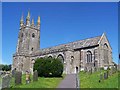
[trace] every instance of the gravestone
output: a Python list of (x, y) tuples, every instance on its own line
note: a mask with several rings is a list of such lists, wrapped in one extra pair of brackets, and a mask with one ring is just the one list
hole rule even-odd
[(12, 77), (15, 77), (15, 73), (16, 69), (13, 69), (12, 72)]
[(38, 73), (36, 69), (33, 74), (33, 81), (38, 81)]
[(106, 71), (104, 74), (104, 79), (107, 79), (108, 77), (108, 73)]
[(103, 74), (100, 74), (100, 79), (99, 81), (100, 83), (103, 79)]
[(10, 86), (11, 79), (11, 75), (9, 74), (7, 74), (1, 77), (2, 79), (2, 80), (1, 83), (2, 81), (1, 88), (9, 88)]
[(16, 71), (15, 74), (15, 85), (21, 84), (22, 80), (22, 72)]
[(87, 72), (88, 72), (87, 67), (85, 67), (84, 71)]
[(114, 66), (111, 68), (112, 73), (113, 75), (116, 71), (116, 68)]
[(96, 66), (94, 69), (94, 72), (98, 71), (97, 70)]
[(113, 75), (112, 74), (112, 70), (109, 71), (109, 76)]
[(90, 74), (92, 74), (92, 67), (89, 71)]
[(111, 74), (115, 73), (114, 72), (114, 70), (112, 66), (110, 72), (111, 70)]
[(115, 66), (114, 68), (115, 70), (115, 74), (117, 71), (117, 66)]
[(108, 78), (109, 72), (108, 70), (106, 73), (107, 74), (107, 78)]

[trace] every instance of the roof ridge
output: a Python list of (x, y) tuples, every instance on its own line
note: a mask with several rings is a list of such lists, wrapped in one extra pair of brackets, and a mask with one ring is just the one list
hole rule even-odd
[(72, 41), (67, 43), (61, 44), (60, 44), (53, 46), (45, 48), (41, 48), (40, 50), (53, 48), (54, 47), (58, 47), (59, 46), (72, 44), (72, 43), (81, 41), (85, 40), (90, 39), (101, 37), (101, 36), (102, 35), (93, 37), (80, 40)]

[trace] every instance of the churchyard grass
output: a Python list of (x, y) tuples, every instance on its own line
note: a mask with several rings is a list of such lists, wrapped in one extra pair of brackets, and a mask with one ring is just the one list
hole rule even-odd
[[(95, 72), (92, 74), (87, 73), (83, 72), (81, 72), (79, 73), (80, 83), (80, 88), (118, 88), (118, 72), (114, 74), (113, 75), (108, 77), (108, 79), (104, 80), (103, 80), (100, 82), (99, 83), (100, 78), (100, 72)], [(104, 72), (106, 71), (102, 71), (102, 73)]]
[(52, 77), (48, 78), (42, 77), (38, 77), (38, 81), (34, 81), (33, 83), (32, 74), (31, 77), (31, 83), (27, 84), (26, 83), (25, 79), (25, 75), (22, 75), (22, 84), (20, 85), (15, 85), (14, 80), (14, 78), (12, 78), (11, 84), (11, 88), (56, 88), (60, 82), (60, 81), (64, 79), (65, 75), (66, 74), (61, 75), (64, 77)]

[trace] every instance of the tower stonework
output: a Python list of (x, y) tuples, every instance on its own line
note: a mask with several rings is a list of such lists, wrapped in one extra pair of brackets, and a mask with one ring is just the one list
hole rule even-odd
[(38, 17), (37, 25), (34, 24), (34, 20), (32, 18), (32, 24), (30, 21), (30, 12), (28, 12), (28, 14), (26, 18), (26, 24), (24, 24), (23, 15), (22, 16), (20, 22), (20, 28), (18, 38), (16, 53), (13, 55), (13, 67), (17, 69), (19, 71), (21, 71), (22, 69), (23, 72), (27, 70), (28, 72), (31, 67), (31, 62), (29, 57), (31, 56), (29, 55), (36, 51), (40, 49), (40, 17)]
[(76, 73), (83, 70), (92, 71), (98, 70), (100, 68), (104, 68), (113, 66), (112, 55), (112, 48), (109, 42), (105, 33), (102, 34), (102, 35), (94, 37), (76, 41), (65, 44), (60, 44), (62, 45), (47, 48), (41, 49), (40, 48), (40, 18), (38, 15), (37, 25), (34, 24), (34, 20), (33, 18), (30, 23), (30, 19), (30, 14), (28, 11), (28, 16), (27, 14), (25, 25), (24, 23), (23, 14), (20, 21), (20, 28), (18, 38), (18, 40), (16, 52), (13, 56), (13, 62), (12, 69), (15, 69), (15, 67), (17, 71), (22, 71), (23, 73), (26, 71), (33, 72), (33, 68), (34, 62), (37, 58), (46, 57), (46, 56), (49, 57), (59, 58), (62, 62), (64, 66), (64, 68), (63, 73), (67, 74)]

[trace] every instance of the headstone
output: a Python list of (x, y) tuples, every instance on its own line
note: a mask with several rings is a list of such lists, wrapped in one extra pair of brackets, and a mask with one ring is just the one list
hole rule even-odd
[(2, 88), (9, 88), (10, 86), (11, 79), (11, 75), (9, 74), (7, 74), (1, 77), (2, 79), (1, 89)]
[(21, 84), (22, 80), (22, 72), (16, 71), (15, 74), (15, 85)]
[(33, 81), (38, 81), (38, 73), (36, 69), (33, 74)]
[(86, 73), (88, 71), (86, 66), (84, 70)]
[(112, 70), (109, 71), (109, 76), (113, 75), (112, 74)]
[(117, 71), (117, 66), (115, 66), (115, 74)]
[(110, 69), (112, 70), (112, 74), (114, 74), (116, 72), (116, 68), (114, 66)]
[(104, 79), (107, 79), (108, 77), (108, 75), (106, 71), (104, 74)]
[(100, 74), (100, 78), (99, 82), (101, 82), (103, 80), (103, 76), (104, 75)]
[(15, 71), (17, 70), (13, 69), (12, 72), (12, 77), (16, 76), (15, 75)]
[(95, 73), (97, 70), (96, 66), (94, 69)]
[(92, 74), (92, 67), (89, 71), (90, 74)]
[(109, 72), (108, 70), (106, 73), (106, 77), (108, 78)]

